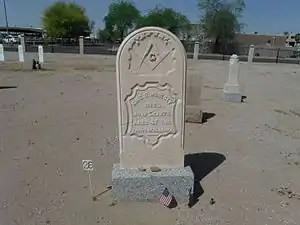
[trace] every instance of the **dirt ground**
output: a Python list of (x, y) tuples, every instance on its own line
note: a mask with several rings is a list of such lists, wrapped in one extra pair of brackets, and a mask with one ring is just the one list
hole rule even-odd
[[(109, 191), (105, 192), (107, 186), (111, 185), (111, 168), (118, 160), (116, 84), (115, 75), (115, 57), (105, 56), (85, 56), (50, 54), (45, 56), (45, 71), (31, 71), (29, 61), (24, 66), (12, 61), (0, 64), (0, 224), (40, 225), (44, 224), (69, 225), (111, 224), (116, 225), (160, 224), (251, 225), (296, 225), (300, 224), (300, 76), (300, 67), (296, 65), (274, 64), (240, 64), (240, 83), (247, 98), (244, 103), (228, 103), (221, 100), (223, 85), (228, 76), (228, 62), (220, 61), (188, 61), (188, 74), (198, 74), (203, 77), (202, 107), (206, 118), (205, 124), (186, 124), (186, 153), (194, 153), (193, 164), (198, 185), (199, 199), (192, 208), (182, 204), (171, 210), (156, 202), (148, 203), (121, 203), (115, 204), (111, 201)], [(92, 159), (95, 170), (91, 173), (95, 194), (99, 194), (96, 201), (92, 200), (89, 190), (88, 174), (82, 170), (81, 159)]]

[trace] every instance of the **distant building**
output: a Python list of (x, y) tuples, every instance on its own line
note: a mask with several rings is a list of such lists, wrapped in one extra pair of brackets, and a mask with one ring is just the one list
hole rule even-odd
[[(251, 34), (241, 33), (236, 34), (236, 38), (235, 40), (237, 44), (242, 45), (248, 46), (253, 45), (262, 45), (283, 47), (289, 44), (289, 46), (294, 46), (295, 40), (295, 36), (293, 35), (289, 35), (288, 37), (283, 35), (272, 35), (258, 34), (258, 32), (255, 32)], [(191, 29), (188, 31), (184, 29), (183, 28), (181, 32), (179, 32), (178, 36), (180, 40), (207, 42), (211, 42), (214, 41), (214, 38), (205, 38), (205, 35), (203, 30), (201, 26), (201, 24), (191, 24)]]
[(254, 33), (255, 34), (237, 34), (236, 37), (236, 42), (241, 45), (262, 45), (273, 46), (284, 47), (286, 44), (287, 37), (282, 35), (266, 35)]
[(17, 36), (23, 35), (25, 36), (38, 37), (42, 37), (44, 32), (45, 31), (41, 28), (35, 28), (29, 27), (31, 28), (19, 27), (8, 27), (8, 29), (7, 28), (5, 27), (0, 27), (0, 33), (6, 33), (8, 31), (10, 35)]

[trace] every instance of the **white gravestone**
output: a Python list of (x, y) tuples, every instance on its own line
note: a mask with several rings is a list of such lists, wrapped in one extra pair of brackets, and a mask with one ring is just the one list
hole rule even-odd
[(22, 45), (18, 45), (18, 50), (19, 60), (20, 62), (24, 62), (24, 53), (23, 46)]
[(85, 37), (81, 36), (79, 38), (79, 51), (80, 55), (83, 55), (84, 53), (84, 38)]
[(0, 44), (0, 61), (4, 61), (4, 49), (3, 44)]
[(241, 102), (242, 100), (242, 96), (239, 83), (238, 84), (239, 70), (239, 60), (237, 55), (232, 55), (229, 62), (229, 68), (230, 66), (229, 73), (229, 77), (227, 82), (225, 83), (223, 91), (224, 93), (224, 98), (226, 101)]
[(24, 54), (25, 52), (26, 48), (25, 50), (26, 47), (25, 42), (25, 38), (23, 34), (20, 39), (21, 44), (23, 52)]
[(193, 59), (198, 60), (199, 51), (199, 47), (200, 43), (199, 42), (195, 42), (194, 49)]
[[(120, 165), (114, 165), (113, 174), (113, 194), (115, 199), (155, 199), (164, 189), (164, 184), (170, 188), (181, 197), (186, 199), (190, 190), (193, 186), (193, 174), (190, 168), (184, 168), (185, 95), (186, 81), (186, 54), (183, 46), (178, 38), (170, 32), (164, 29), (156, 27), (144, 27), (129, 34), (122, 43), (118, 50), (116, 63), (117, 79), (118, 120), (119, 134)], [(151, 173), (148, 169), (155, 168), (163, 172)], [(138, 169), (147, 170), (143, 174), (132, 172)]]
[(43, 47), (44, 46), (40, 45), (38, 47), (38, 53), (39, 63), (44, 63), (44, 56)]
[(249, 49), (248, 58), (248, 63), (252, 63), (253, 62), (254, 52), (255, 48), (254, 45), (251, 45)]
[(161, 29), (155, 28), (140, 29), (128, 36), (123, 42), (119, 49), (117, 56), (117, 78), (119, 127), (121, 168), (132, 168), (158, 166), (161, 168), (183, 167), (184, 148), (184, 119), (186, 68), (186, 56), (184, 48), (178, 39), (172, 34)]

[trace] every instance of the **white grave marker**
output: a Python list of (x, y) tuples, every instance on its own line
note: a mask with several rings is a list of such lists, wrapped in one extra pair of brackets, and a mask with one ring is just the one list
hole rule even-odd
[(39, 63), (44, 63), (44, 56), (43, 47), (44, 46), (40, 45), (39, 44), (38, 49)]
[(193, 59), (194, 59), (198, 60), (199, 50), (200, 45), (199, 47), (200, 43), (199, 42), (195, 42), (194, 48)]
[(4, 49), (3, 44), (0, 44), (0, 61), (4, 61)]
[(84, 37), (82, 36), (80, 36), (79, 41), (79, 49), (80, 55), (83, 55), (84, 53)]
[(238, 56), (234, 54), (234, 55), (231, 56), (229, 63), (229, 68), (230, 66), (229, 72), (229, 76), (227, 81), (224, 85), (224, 90), (223, 88), (224, 96), (224, 100), (228, 101), (237, 102), (241, 102), (242, 100), (242, 96), (239, 83), (238, 84), (239, 70), (239, 61)]
[(19, 44), (18, 49), (19, 61), (22, 62), (24, 62), (24, 54), (23, 47), (24, 46), (20, 45)]
[(252, 63), (253, 62), (254, 52), (255, 48), (254, 45), (251, 45), (249, 49), (248, 58), (248, 63)]

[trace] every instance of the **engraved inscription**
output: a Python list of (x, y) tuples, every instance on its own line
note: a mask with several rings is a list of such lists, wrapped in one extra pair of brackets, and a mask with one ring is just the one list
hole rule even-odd
[(175, 93), (172, 92), (171, 86), (167, 84), (163, 85), (160, 85), (156, 83), (147, 83), (142, 86), (137, 85), (132, 89), (132, 93), (126, 98), (128, 117), (129, 121), (126, 134), (132, 136), (143, 138), (147, 144), (154, 146), (159, 143), (159, 140), (163, 137), (176, 134), (177, 132), (175, 124), (175, 109), (177, 101), (177, 97)]
[[(128, 60), (129, 64), (128, 68), (132, 73), (140, 75), (145, 74), (154, 73), (154, 71), (166, 75), (175, 71), (176, 59), (175, 55), (176, 51), (171, 40), (169, 36), (163, 33), (157, 32), (146, 31), (141, 33), (131, 41), (130, 46), (128, 49), (129, 56)], [(168, 66), (159, 66), (166, 62)]]

